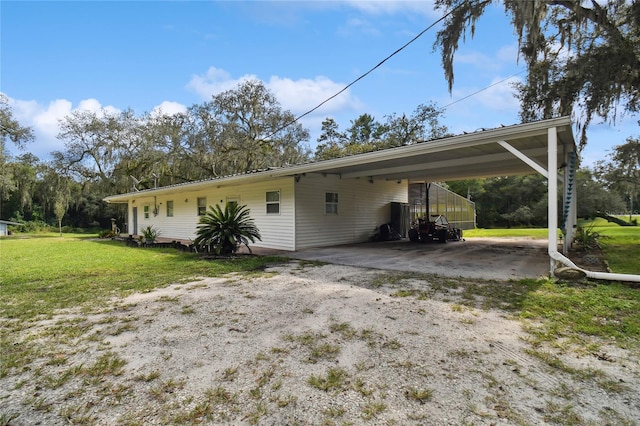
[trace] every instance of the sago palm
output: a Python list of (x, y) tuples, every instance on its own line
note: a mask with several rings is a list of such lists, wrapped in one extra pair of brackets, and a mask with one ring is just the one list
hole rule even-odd
[(253, 220), (249, 216), (249, 211), (245, 206), (241, 206), (236, 203), (227, 203), (223, 210), (219, 205), (211, 206), (200, 219), (197, 231), (197, 236), (193, 243), (198, 247), (203, 248), (207, 247), (211, 250), (218, 254), (226, 255), (234, 253), (242, 243), (251, 251), (249, 244), (261, 239), (260, 233)]

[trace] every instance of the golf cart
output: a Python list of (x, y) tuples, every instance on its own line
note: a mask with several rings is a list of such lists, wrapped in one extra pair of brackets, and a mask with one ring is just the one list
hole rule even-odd
[(428, 220), (424, 219), (419, 219), (413, 223), (411, 228), (408, 233), (409, 238), (411, 242), (436, 242), (444, 243), (448, 241), (458, 241), (463, 240), (462, 235), (462, 229), (452, 227), (444, 215), (431, 215)]

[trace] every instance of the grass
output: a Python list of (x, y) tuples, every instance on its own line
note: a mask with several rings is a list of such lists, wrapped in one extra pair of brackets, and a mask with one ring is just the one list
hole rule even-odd
[(544, 320), (540, 326), (529, 330), (541, 340), (552, 340), (563, 337), (576, 341), (582, 341), (587, 335), (613, 341), (620, 346), (637, 346), (640, 341), (640, 316), (636, 314), (640, 309), (640, 292), (636, 289), (620, 283), (594, 283), (590, 285), (568, 285), (548, 280), (541, 280), (541, 285), (536, 289), (525, 296), (521, 302), (520, 318), (535, 321)]
[(408, 387), (410, 388), (404, 393), (407, 399), (416, 401), (422, 404), (431, 399), (433, 395), (433, 389), (420, 389), (412, 387)]
[[(135, 292), (145, 292), (174, 283), (187, 282), (206, 276), (218, 276), (233, 272), (250, 273), (261, 270), (267, 264), (277, 262), (277, 258), (248, 256), (241, 259), (211, 261), (202, 259), (196, 253), (185, 253), (172, 249), (141, 249), (128, 247), (119, 242), (109, 240), (97, 241), (85, 235), (42, 235), (38, 234), (0, 239), (0, 374), (1, 378), (25, 368), (36, 360), (47, 356), (48, 348), (33, 339), (19, 339), (20, 330), (29, 327), (32, 321), (51, 318), (59, 310), (80, 308), (84, 313), (104, 310), (108, 300), (114, 297), (122, 297)], [(82, 319), (75, 321), (57, 322), (53, 328), (42, 330), (41, 335), (54, 341), (70, 341), (84, 335), (90, 325)], [(105, 374), (117, 375), (121, 373), (124, 363), (107, 353), (92, 366), (85, 369), (86, 373), (98, 380)], [(70, 378), (66, 374), (47, 377), (47, 386), (55, 388)], [(113, 328), (112, 335), (132, 330), (131, 324), (121, 324)], [(187, 315), (194, 313), (192, 306), (183, 306), (181, 313)], [(67, 359), (61, 358), (55, 362), (63, 363)]]
[(315, 375), (311, 375), (307, 381), (310, 386), (326, 392), (342, 390), (345, 386), (349, 374), (343, 369), (338, 367), (333, 367), (328, 370), (326, 376)]
[(38, 316), (49, 317), (55, 310), (87, 305), (96, 306), (102, 301), (114, 296), (120, 297), (135, 292), (144, 292), (176, 282), (185, 282), (203, 276), (219, 276), (227, 273), (258, 270), (266, 264), (274, 262), (275, 258), (263, 257), (249, 257), (242, 259), (210, 261), (201, 259), (197, 254), (179, 252), (173, 249), (140, 249), (128, 247), (116, 241), (96, 241), (85, 237), (71, 236), (55, 237), (38, 235), (24, 238), (4, 238), (0, 240), (0, 253), (2, 264), (0, 271), (0, 318), (29, 319)]
[[(112, 241), (94, 241), (82, 236), (54, 237), (0, 238), (0, 378), (20, 371), (33, 361), (47, 357), (47, 349), (28, 339), (18, 341), (14, 336), (32, 320), (51, 317), (57, 309), (82, 308), (86, 311), (102, 310), (106, 300), (136, 292), (144, 292), (176, 282), (187, 282), (203, 276), (217, 276), (232, 272), (251, 273), (281, 259), (265, 257), (250, 257), (228, 261), (201, 259), (198, 255), (167, 249), (133, 249)], [(499, 282), (427, 278), (413, 274), (395, 275), (387, 273), (379, 278), (393, 284), (396, 297), (431, 298), (436, 295), (450, 295), (448, 290), (455, 289), (461, 299), (451, 303), (451, 309), (462, 314), (467, 312), (467, 307), (498, 309), (527, 322), (531, 334), (532, 354), (558, 370), (576, 375), (555, 353), (542, 350), (540, 343), (568, 342), (591, 352), (598, 352), (592, 340), (637, 349), (640, 345), (640, 291), (628, 285), (612, 282), (585, 282), (569, 284), (548, 279)], [(359, 329), (347, 322), (330, 319), (325, 333), (309, 330), (293, 335), (284, 336), (282, 346), (256, 357), (256, 361), (266, 361), (302, 347), (308, 361), (333, 363), (339, 354), (341, 341), (362, 340), (370, 346), (388, 350), (400, 350), (403, 344), (397, 339), (386, 339), (371, 329)], [(127, 363), (112, 352), (106, 351), (80, 369), (65, 365), (66, 357), (52, 358), (57, 368), (56, 373), (42, 378), (45, 388), (54, 389), (79, 376), (97, 386), (105, 379), (120, 376)], [(604, 238), (605, 255), (620, 251), (624, 262), (637, 266), (640, 248), (639, 227), (622, 227), (597, 220), (593, 226)], [(332, 394), (353, 391), (368, 398), (374, 389), (363, 380), (352, 376), (343, 368), (333, 367), (306, 378), (307, 386)], [(218, 386), (183, 412), (175, 412), (186, 424), (223, 415), (215, 407), (234, 405), (237, 396)], [(256, 372), (255, 400), (247, 409), (247, 421), (257, 423), (267, 414), (265, 402), (282, 383), (277, 381), (272, 366), (268, 365)], [(185, 384), (171, 379), (161, 380), (159, 370), (137, 375), (136, 380), (149, 384), (149, 394), (161, 403)], [(65, 319), (52, 325), (58, 334), (56, 339), (72, 340), (86, 332), (88, 325), (82, 320)], [(72, 422), (89, 424), (93, 421), (89, 413), (71, 405), (63, 408), (62, 416)], [(423, 404), (433, 399), (432, 390), (425, 388), (405, 388), (405, 398)], [(362, 407), (362, 418), (371, 420), (386, 410), (385, 405), (371, 399)], [(624, 385), (605, 378), (594, 378), (606, 392), (624, 392)], [(546, 409), (549, 420), (574, 416), (564, 405)], [(430, 282), (428, 291), (405, 290), (398, 286), (415, 279)], [(220, 372), (220, 382), (233, 382), (239, 375), (237, 365)], [(193, 314), (193, 306), (181, 304), (179, 297), (167, 297), (165, 302), (176, 304), (184, 315)], [(45, 399), (33, 399), (33, 405), (49, 409)], [(0, 421), (10, 422), (11, 414), (0, 411)], [(292, 404), (293, 400), (283, 397), (277, 406)], [(510, 415), (508, 405), (504, 405), (505, 419)], [(467, 353), (457, 352), (449, 355), (464, 357)], [(484, 236), (497, 236), (483, 229)], [(510, 236), (503, 230), (500, 236)], [(337, 411), (331, 417), (343, 415)]]
[(485, 238), (492, 237), (490, 238), (515, 237), (530, 237), (536, 239), (544, 239), (548, 237), (548, 232), (547, 228), (519, 228), (497, 229), (485, 229), (481, 228), (477, 229), (464, 230), (464, 238)]
[[(602, 218), (597, 218), (593, 220), (578, 220), (578, 226), (600, 234), (599, 242), (612, 272), (630, 274), (640, 274), (640, 226), (626, 226), (622, 227), (614, 223), (609, 222)], [(548, 237), (548, 232), (546, 228), (510, 228), (508, 229), (476, 229), (463, 231), (465, 238), (484, 237), (530, 237), (536, 239), (543, 239)], [(621, 216), (623, 220), (628, 220), (628, 216)]]
[(592, 221), (579, 221), (578, 225), (592, 230), (600, 235), (599, 242), (610, 268), (616, 273), (640, 274), (640, 226), (620, 226), (614, 223), (607, 222), (605, 219), (598, 218)]
[[(454, 286), (433, 279), (423, 278), (430, 283), (428, 289), (397, 288), (390, 296), (397, 297), (430, 298), (437, 294), (445, 294), (449, 288), (458, 288), (461, 299), (451, 306), (454, 311), (462, 311), (462, 305), (486, 309), (498, 309), (506, 311), (530, 324), (529, 329), (536, 343), (552, 343), (562, 338), (587, 350), (598, 350), (587, 342), (593, 337), (624, 348), (640, 347), (640, 294), (636, 285), (609, 281), (587, 281), (577, 284), (559, 282), (552, 279), (530, 279), (511, 281), (507, 283), (475, 280), (464, 280)], [(591, 221), (580, 221), (578, 226), (587, 227), (599, 234), (603, 252), (613, 272), (620, 273), (640, 274), (640, 226), (622, 227), (601, 218)], [(547, 229), (477, 229), (465, 231), (465, 237), (504, 237), (527, 236), (534, 238), (547, 238)], [(417, 278), (404, 274), (395, 282), (396, 286), (404, 279)]]

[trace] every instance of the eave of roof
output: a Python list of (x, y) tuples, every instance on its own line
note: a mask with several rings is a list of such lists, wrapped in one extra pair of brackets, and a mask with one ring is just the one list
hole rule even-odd
[(546, 145), (548, 130), (554, 127), (557, 131), (559, 144), (564, 146), (566, 150), (576, 150), (569, 116), (479, 131), (424, 142), (411, 145), (320, 161), (279, 168), (275, 168), (168, 186), (106, 197), (105, 201), (114, 203), (127, 202), (131, 199), (146, 196), (153, 196), (178, 190), (196, 190), (202, 187), (212, 185), (233, 185), (283, 177), (290, 177), (313, 173), (337, 174), (344, 178), (356, 178), (370, 176), (379, 179), (422, 178), (434, 181), (520, 174), (524, 174), (533, 170), (496, 143), (502, 141), (512, 144), (538, 162), (546, 164)]

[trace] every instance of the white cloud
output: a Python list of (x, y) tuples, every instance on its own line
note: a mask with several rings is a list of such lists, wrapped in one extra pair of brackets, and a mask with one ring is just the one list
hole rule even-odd
[[(80, 101), (75, 109), (72, 102), (65, 99), (57, 99), (52, 101), (47, 105), (42, 105), (33, 100), (27, 101), (8, 97), (10, 106), (13, 110), (14, 116), (22, 126), (28, 126), (34, 130), (35, 140), (26, 146), (26, 150), (43, 160), (48, 159), (51, 152), (64, 149), (63, 142), (56, 138), (60, 130), (59, 125), (60, 120), (74, 111), (87, 111), (98, 112), (102, 111), (108, 114), (119, 113), (120, 110), (112, 106), (103, 106), (95, 99), (88, 99)], [(6, 146), (12, 154), (17, 155), (22, 154), (13, 145)]]
[(519, 122), (519, 101), (513, 96), (515, 92), (512, 86), (518, 79), (513, 77), (506, 80), (502, 77), (496, 77), (484, 87), (459, 87), (454, 89), (451, 98), (439, 100), (438, 105), (442, 107), (446, 107), (445, 114), (447, 118), (445, 121), (452, 133), (457, 134), (464, 132), (474, 131), (480, 128), (493, 128), (498, 126), (515, 124)]
[(184, 105), (176, 102), (168, 101), (164, 101), (159, 105), (153, 108), (151, 114), (154, 115), (172, 115), (180, 113), (183, 113), (187, 111), (187, 107)]
[(346, 37), (353, 35), (354, 33), (358, 33), (365, 34), (371, 36), (379, 36), (381, 33), (376, 25), (366, 20), (359, 18), (351, 18), (346, 21), (346, 24), (339, 29), (338, 32), (341, 36)]
[(49, 105), (45, 108), (41, 108), (32, 116), (33, 122), (37, 132), (51, 138), (55, 138), (59, 131), (59, 120), (63, 119), (65, 116), (71, 113), (72, 105), (70, 101), (63, 99), (58, 99), (49, 103)]
[[(272, 75), (268, 81), (263, 81), (265, 86), (277, 99), (283, 110), (291, 111), (295, 115), (300, 115), (314, 108), (338, 93), (344, 88), (346, 84), (335, 82), (324, 76), (318, 76), (313, 79), (301, 79), (295, 80)], [(311, 144), (315, 146), (315, 141), (319, 135), (322, 121), (329, 116), (335, 117), (345, 113), (349, 115), (355, 111), (361, 111), (367, 108), (347, 89), (327, 102), (316, 110), (300, 120), (301, 125), (310, 131), (311, 137)], [(234, 78), (227, 71), (211, 66), (204, 75), (194, 75), (185, 87), (197, 94), (204, 100), (209, 100), (212, 96), (227, 90), (233, 90), (242, 82), (250, 79), (257, 80), (257, 76), (247, 74), (238, 78)]]
[(479, 68), (485, 71), (495, 71), (499, 69), (501, 65), (495, 61), (495, 59), (489, 56), (479, 52), (470, 52), (468, 53), (457, 53), (455, 57), (454, 68), (458, 65), (468, 65)]
[(496, 77), (490, 84), (488, 88), (477, 94), (476, 101), (488, 109), (507, 111), (519, 111), (519, 100), (514, 96), (516, 91), (512, 84), (517, 82), (521, 82), (521, 79), (514, 77), (506, 79), (503, 77)]
[[(295, 80), (273, 76), (267, 84), (268, 89), (273, 92), (285, 110), (290, 110), (296, 113), (303, 113), (315, 107), (336, 94), (346, 85), (334, 82), (323, 76), (319, 76), (314, 79), (305, 79)], [(322, 114), (347, 110), (352, 110), (358, 108), (360, 104), (358, 100), (352, 97), (348, 89), (343, 92), (319, 108), (317, 113)]]
[(186, 88), (200, 96), (204, 100), (210, 100), (211, 97), (222, 92), (236, 88), (241, 82), (258, 78), (254, 75), (245, 75), (237, 79), (232, 79), (230, 74), (225, 70), (214, 67), (210, 67), (204, 75), (193, 75), (190, 81), (187, 83)]
[(518, 49), (516, 44), (512, 44), (501, 47), (497, 50), (496, 54), (496, 58), (500, 63), (507, 64), (511, 64), (518, 59)]
[(481, 112), (485, 115), (487, 111), (519, 110), (519, 101), (514, 97), (515, 91), (512, 85), (521, 80), (516, 77), (507, 78), (501, 77), (496, 77), (484, 87), (470, 87), (453, 89), (452, 100), (443, 102), (441, 106), (446, 106), (452, 104), (451, 107), (464, 108), (471, 110), (482, 108)]
[[(264, 83), (268, 90), (272, 92), (284, 110), (289, 110), (296, 114), (301, 114), (315, 107), (337, 93), (344, 88), (344, 84), (335, 82), (323, 76), (318, 76), (313, 79), (302, 79), (296, 80), (273, 76)], [(252, 79), (259, 79), (254, 75), (245, 75), (234, 79), (227, 71), (211, 66), (205, 75), (194, 75), (186, 87), (198, 94), (202, 99), (207, 100), (212, 96), (227, 90), (235, 89), (241, 82)], [(318, 110), (317, 114), (324, 114), (361, 108), (360, 102), (352, 96), (350, 90), (347, 90), (329, 101)]]
[(369, 14), (376, 15), (406, 13), (418, 14), (431, 17), (436, 16), (436, 12), (434, 10), (434, 3), (432, 0), (424, 1), (410, 1), (402, 0), (398, 1), (382, 0), (370, 0), (366, 1), (360, 0), (348, 0), (345, 3), (353, 8)]

